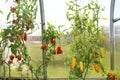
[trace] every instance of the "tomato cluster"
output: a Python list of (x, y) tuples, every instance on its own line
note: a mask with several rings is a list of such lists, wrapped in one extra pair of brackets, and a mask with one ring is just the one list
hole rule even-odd
[(46, 59), (47, 61), (51, 60), (52, 56), (55, 55), (62, 54), (63, 52), (62, 48), (60, 47), (62, 46), (57, 46), (56, 48), (56, 39), (52, 37), (52, 38), (49, 39), (48, 43), (43, 43), (41, 47), (42, 50), (45, 51), (46, 51)]
[[(62, 54), (63, 51), (62, 50), (61, 46), (57, 46), (57, 48), (53, 53), (54, 55), (58, 54)], [(56, 41), (53, 37), (50, 41), (52, 45), (55, 45), (56, 43)], [(47, 49), (47, 45), (46, 44), (42, 44), (42, 48), (41, 46), (42, 50), (46, 50)]]
[[(9, 57), (8, 64), (11, 64), (13, 61), (15, 57), (15, 56), (16, 55), (11, 54)], [(22, 58), (22, 57), (23, 56), (19, 55), (17, 56), (16, 57), (19, 62)]]

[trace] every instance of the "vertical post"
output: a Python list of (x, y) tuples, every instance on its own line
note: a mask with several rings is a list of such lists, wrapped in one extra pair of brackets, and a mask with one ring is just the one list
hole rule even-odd
[(112, 71), (114, 68), (114, 51), (115, 45), (114, 42), (115, 44), (114, 39), (114, 23), (113, 25), (114, 21), (113, 19), (114, 17), (114, 12), (115, 0), (111, 0), (110, 11), (110, 67)]
[[(44, 4), (43, 0), (39, 0), (40, 9), (41, 21), (41, 29), (42, 35), (45, 29), (45, 17), (44, 8)], [(44, 80), (47, 80), (47, 68), (45, 58), (46, 56), (46, 52), (44, 50), (42, 53), (43, 67), (43, 76)], [(42, 39), (42, 44), (45, 43), (44, 39), (43, 41)]]

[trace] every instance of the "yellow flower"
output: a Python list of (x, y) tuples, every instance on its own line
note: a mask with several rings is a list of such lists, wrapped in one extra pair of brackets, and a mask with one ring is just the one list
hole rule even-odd
[(72, 58), (71, 68), (74, 69), (76, 64), (76, 59), (74, 58)]
[(80, 63), (79, 61), (79, 66), (81, 71), (83, 71), (84, 68), (82, 60)]
[(107, 40), (106, 36), (103, 36), (103, 41), (105, 44)]
[(100, 54), (101, 58), (104, 58), (105, 56), (105, 52), (104, 48), (100, 48)]

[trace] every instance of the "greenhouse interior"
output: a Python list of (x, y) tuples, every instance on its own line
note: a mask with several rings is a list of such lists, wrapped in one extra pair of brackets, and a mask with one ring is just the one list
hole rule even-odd
[(120, 9), (119, 11), (120, 5), (119, 6), (120, 0), (1, 0), (0, 5), (0, 80), (120, 80), (120, 67), (119, 58), (120, 56), (119, 51), (119, 47), (120, 39), (119, 32), (120, 22), (119, 24), (120, 16)]

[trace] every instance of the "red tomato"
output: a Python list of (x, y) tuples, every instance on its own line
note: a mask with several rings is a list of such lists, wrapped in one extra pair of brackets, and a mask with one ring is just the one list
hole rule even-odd
[(24, 36), (24, 41), (27, 41), (27, 33), (25, 31)]
[(18, 55), (17, 58), (19, 62), (22, 58), (21, 55)]
[(9, 59), (8, 64), (10, 64), (14, 61), (10, 60)]
[(12, 54), (9, 56), (10, 60), (13, 60), (14, 59), (14, 55)]
[(58, 46), (57, 49), (58, 51), (61, 50), (61, 46)]
[(13, 19), (12, 24), (18, 24), (17, 20)]
[(62, 50), (58, 50), (57, 53), (58, 54), (62, 54), (63, 51)]
[(47, 47), (46, 44), (42, 44), (42, 48), (44, 51)]
[(51, 40), (52, 45), (53, 44), (57, 43), (56, 42), (56, 41), (53, 37)]
[(63, 51), (62, 50), (61, 46), (58, 46), (57, 49), (57, 54), (62, 54)]

